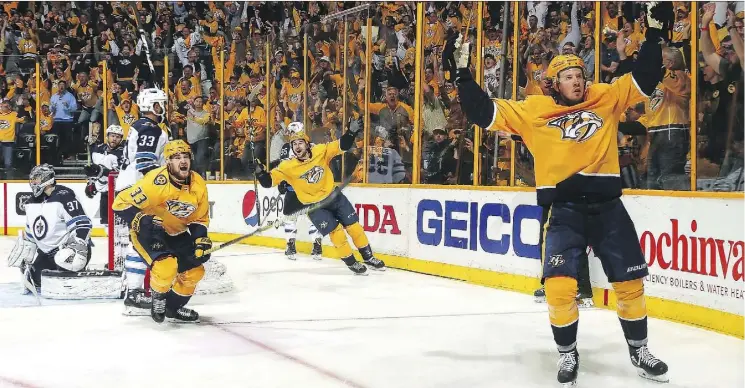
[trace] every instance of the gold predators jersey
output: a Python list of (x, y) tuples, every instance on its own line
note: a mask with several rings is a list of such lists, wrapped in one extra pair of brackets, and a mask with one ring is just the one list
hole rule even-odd
[(175, 235), (185, 232), (190, 224), (198, 224), (207, 228), (209, 224), (209, 207), (206, 183), (198, 173), (192, 171), (189, 185), (180, 185), (170, 180), (166, 165), (148, 173), (134, 185), (118, 194), (112, 206), (114, 211), (123, 211), (133, 207), (148, 215), (155, 215), (162, 218), (165, 231), (170, 235)]
[(618, 119), (627, 108), (648, 98), (638, 89), (630, 73), (626, 74), (611, 84), (594, 84), (588, 88), (584, 102), (570, 107), (558, 105), (551, 96), (529, 96), (523, 101), (495, 99), (495, 116), (487, 130), (497, 130), (519, 134), (534, 155), (536, 183), (539, 204), (545, 205), (557, 200), (571, 200), (583, 197), (612, 197), (621, 195), (620, 172), (617, 147)]
[(309, 204), (321, 201), (330, 195), (334, 189), (334, 177), (329, 164), (334, 157), (343, 153), (338, 140), (325, 144), (314, 145), (311, 149), (311, 157), (303, 163), (296, 158), (289, 159), (282, 162), (274, 169), (270, 171), (273, 186), (277, 185), (284, 180), (292, 186), (296, 193), (299, 201), (304, 204)]

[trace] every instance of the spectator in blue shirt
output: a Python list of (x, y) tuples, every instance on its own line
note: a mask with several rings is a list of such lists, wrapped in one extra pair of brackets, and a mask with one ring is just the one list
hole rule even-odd
[(54, 122), (50, 132), (58, 136), (59, 142), (59, 154), (63, 159), (71, 157), (78, 147), (75, 143), (76, 138), (82, 139), (83, 137), (75, 136), (74, 127), (74, 115), (77, 109), (77, 102), (75, 96), (67, 90), (67, 82), (63, 80), (58, 80), (58, 92), (51, 97), (50, 104), (51, 111), (54, 117)]

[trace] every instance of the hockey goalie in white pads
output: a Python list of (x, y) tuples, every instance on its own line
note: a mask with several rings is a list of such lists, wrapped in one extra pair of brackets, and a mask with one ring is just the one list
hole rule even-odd
[(92, 274), (84, 271), (90, 259), (91, 251), (90, 233), (92, 224), (72, 190), (64, 186), (56, 185), (54, 169), (48, 163), (33, 168), (30, 174), (30, 182), (32, 196), (25, 205), (27, 224), (8, 260), (10, 266), (19, 266), (23, 274), (24, 293), (30, 292), (36, 294), (40, 292), (43, 297), (59, 299), (74, 299), (104, 297), (121, 297), (121, 274), (102, 270)]

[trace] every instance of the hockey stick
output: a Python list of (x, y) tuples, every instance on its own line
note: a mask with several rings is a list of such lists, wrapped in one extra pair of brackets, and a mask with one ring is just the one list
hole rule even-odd
[(208, 255), (228, 247), (248, 238), (255, 235), (270, 229), (276, 225), (280, 225), (287, 220), (294, 218), (300, 215), (307, 214), (319, 209), (327, 205), (334, 200), (351, 181), (351, 179), (348, 179), (337, 187), (338, 191), (335, 189), (328, 197), (321, 201), (301, 209), (297, 211), (273, 221), (268, 221), (263, 225), (251, 232), (238, 237), (205, 251), (203, 255)]
[[(253, 181), (255, 197), (255, 206), (257, 210), (258, 220), (258, 224), (261, 224), (262, 213), (261, 210), (261, 202), (259, 198), (258, 187), (258, 179), (256, 178), (256, 174), (254, 171)], [(253, 126), (252, 127), (249, 136), (250, 136), (250, 140), (251, 160), (254, 161), (256, 160), (255, 153)]]
[(144, 29), (140, 29), (140, 35), (142, 40), (146, 55), (147, 60), (151, 74), (151, 81), (154, 87), (160, 89), (160, 87), (155, 81), (156, 76), (154, 67), (151, 59), (149, 47), (147, 40), (146, 33)]

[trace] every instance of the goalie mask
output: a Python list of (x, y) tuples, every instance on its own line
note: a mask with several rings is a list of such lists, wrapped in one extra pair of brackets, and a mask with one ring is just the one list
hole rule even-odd
[(167, 95), (162, 90), (155, 88), (150, 88), (142, 90), (137, 97), (137, 102), (140, 112), (147, 113), (151, 113), (161, 118), (165, 114), (165, 110), (167, 101)]
[(29, 175), (29, 183), (34, 197), (38, 197), (42, 195), (46, 187), (52, 186), (56, 183), (54, 170), (52, 166), (48, 164), (44, 164), (33, 167)]

